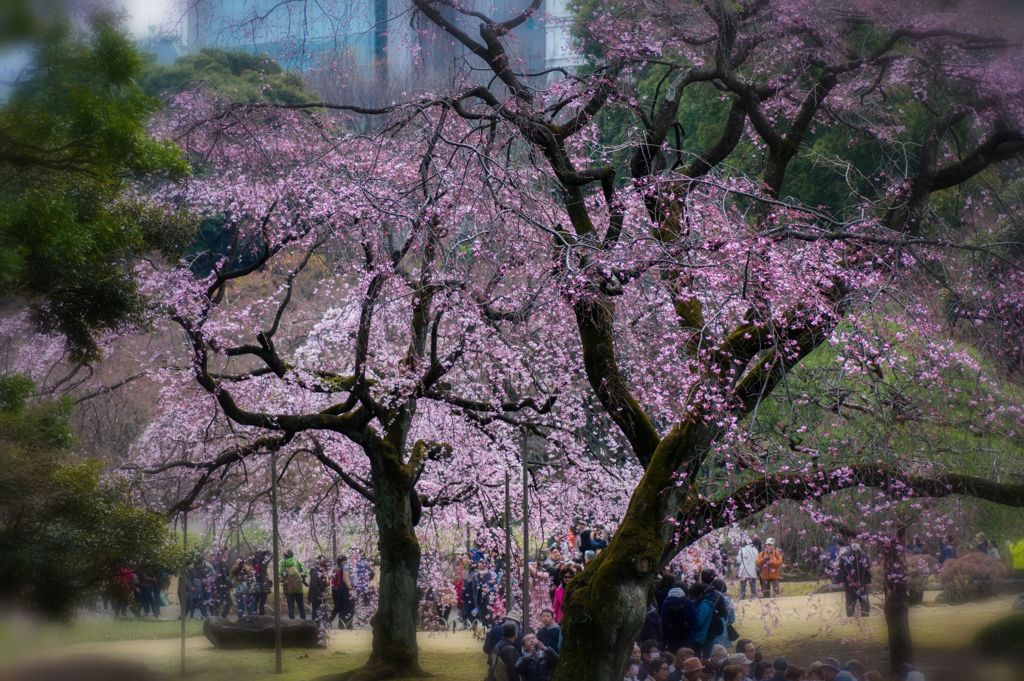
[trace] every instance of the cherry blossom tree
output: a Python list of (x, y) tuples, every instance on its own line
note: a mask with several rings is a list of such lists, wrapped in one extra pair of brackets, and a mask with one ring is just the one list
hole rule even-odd
[[(159, 131), (181, 144), (193, 160), (197, 176), (185, 186), (169, 186), (158, 200), (221, 218), (232, 244), (208, 273), (196, 273), (193, 261), (143, 267), (140, 275), (158, 307), (153, 323), (173, 322), (186, 344), (190, 365), (186, 372), (164, 371), (167, 410), (137, 447), (147, 472), (189, 469), (197, 474), (179, 506), (192, 506), (211, 480), (233, 465), (265, 462), (267, 450), (310, 458), (335, 483), (342, 482), (372, 506), (376, 522), (381, 580), (371, 659), (358, 678), (419, 674), (415, 618), (420, 550), (415, 530), (423, 509), (460, 501), (504, 465), (503, 450), (514, 457), (520, 430), (542, 426), (570, 369), (552, 335), (559, 326), (547, 322), (538, 302), (557, 294), (529, 276), (539, 235), (524, 217), (534, 211), (527, 199), (509, 191), (516, 169), (486, 170), (503, 140), (467, 124), (446, 106), (402, 108), (376, 135), (359, 135), (340, 117), (263, 106), (221, 107), (199, 95), (182, 95), (170, 109)], [(296, 307), (298, 285), (311, 305)]]
[[(572, 305), (587, 379), (645, 472), (610, 546), (575, 580), (569, 593), (558, 679), (617, 679), (641, 620), (651, 578), (675, 553), (709, 531), (758, 512), (779, 499), (808, 499), (847, 487), (878, 486), (906, 495), (964, 493), (1019, 504), (1021, 487), (957, 474), (937, 474), (906, 462), (891, 466), (826, 452), (797, 459), (798, 466), (756, 465), (732, 457), (764, 400), (786, 384), (787, 374), (827, 341), (843, 343), (842, 363), (870, 367), (886, 360), (869, 341), (874, 318), (895, 314), (904, 328), (933, 323), (927, 304), (886, 304), (908, 273), (920, 275), (961, 253), (987, 250), (932, 210), (932, 195), (961, 186), (1023, 153), (1019, 50), (996, 15), (956, 6), (940, 10), (928, 3), (905, 3), (897, 10), (874, 3), (738, 2), (584, 2), (584, 44), (595, 58), (591, 67), (550, 84), (518, 71), (505, 39), (541, 7), (536, 0), (511, 17), (496, 17), (464, 3), (412, 0), (418, 13), (464, 46), (469, 58), (493, 72), (491, 84), (464, 83), (453, 97), (455, 112), (469, 120), (511, 126), (537, 155), (564, 208), (565, 291)], [(787, 172), (821, 127), (846, 131), (851, 145), (886, 141), (851, 210), (809, 207), (787, 194)], [(719, 137), (703, 148), (686, 148), (680, 141), (678, 117), (684, 97), (709, 87), (729, 102)], [(602, 145), (608, 119), (623, 126), (615, 150)], [(744, 148), (756, 158), (739, 177), (729, 166)], [(660, 77), (653, 94), (637, 91), (636, 80), (653, 73)], [(707, 484), (708, 470), (733, 465), (736, 475)], [(943, 285), (930, 284), (913, 292), (927, 301)]]

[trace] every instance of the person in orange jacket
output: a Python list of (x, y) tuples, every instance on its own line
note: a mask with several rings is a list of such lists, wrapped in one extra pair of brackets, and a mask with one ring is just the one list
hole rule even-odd
[(757, 557), (756, 563), (761, 581), (763, 597), (777, 597), (781, 595), (782, 568), (784, 564), (782, 552), (775, 547), (775, 542), (773, 538), (767, 538), (764, 548)]

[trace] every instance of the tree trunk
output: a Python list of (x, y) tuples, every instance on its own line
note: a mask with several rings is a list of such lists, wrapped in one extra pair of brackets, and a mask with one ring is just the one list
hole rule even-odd
[(675, 485), (674, 472), (680, 469), (681, 460), (709, 441), (711, 436), (706, 428), (681, 425), (662, 440), (633, 495), (628, 510), (607, 548), (597, 555), (569, 586), (563, 620), (563, 643), (553, 681), (620, 681), (636, 636), (641, 628), (652, 589), (674, 537), (675, 525), (665, 521), (677, 514), (681, 505), (692, 499), (690, 485)]
[(884, 609), (890, 652), (890, 663), (892, 671), (896, 672), (902, 665), (913, 663), (913, 651), (909, 617), (909, 575), (905, 557), (904, 542), (898, 537), (892, 536), (884, 543), (882, 549), (885, 601)]
[(342, 676), (350, 681), (366, 681), (413, 676), (429, 676), (420, 668), (416, 635), (418, 604), (417, 582), (421, 555), (420, 546), (416, 535), (410, 483), (404, 473), (381, 465), (373, 474), (375, 501), (374, 511), (379, 536), (380, 576), (378, 609), (371, 619), (372, 631), (372, 643), (371, 654), (366, 666)]

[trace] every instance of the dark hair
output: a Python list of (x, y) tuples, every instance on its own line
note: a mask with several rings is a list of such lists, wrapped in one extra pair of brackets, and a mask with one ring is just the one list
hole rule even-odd
[(790, 665), (786, 673), (786, 677), (787, 681), (800, 681), (806, 672), (802, 668)]
[(723, 594), (727, 593), (727, 585), (724, 579), (720, 578), (716, 578), (713, 583), (713, 588), (719, 592)]
[(517, 629), (516, 625), (511, 622), (505, 622), (502, 627), (502, 634), (503, 638), (508, 639), (512, 639), (516, 638), (517, 634)]
[(548, 608), (544, 608), (541, 612), (541, 614), (545, 614), (545, 613), (549, 614), (553, 616), (554, 614), (552, 609)]
[(287, 558), (292, 558), (294, 555), (293, 550), (289, 549), (284, 552), (284, 557)]
[(753, 643), (752, 639), (746, 638), (741, 638), (736, 642), (735, 649), (737, 653), (742, 653), (747, 644)]
[(688, 597), (695, 601), (698, 600), (704, 596), (706, 589), (704, 585), (700, 583), (694, 583), (689, 589), (688, 593)]
[(708, 585), (712, 584), (716, 578), (716, 574), (714, 570), (708, 568), (702, 570), (700, 574), (700, 580), (702, 584)]
[(640, 646), (641, 655), (649, 653), (652, 649), (660, 649), (660, 644), (657, 640), (649, 639), (642, 642)]
[(659, 672), (664, 667), (669, 667), (668, 663), (664, 660), (659, 658), (651, 662), (649, 669), (649, 673), (653, 675)]
[(723, 681), (742, 681), (743, 677), (743, 672), (742, 667), (733, 665), (725, 667), (723, 671)]

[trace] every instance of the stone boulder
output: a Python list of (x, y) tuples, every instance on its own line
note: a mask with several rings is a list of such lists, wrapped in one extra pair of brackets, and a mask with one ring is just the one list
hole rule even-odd
[[(203, 633), (217, 649), (273, 649), (275, 644), (274, 637), (274, 618), (270, 616), (258, 616), (253, 618), (246, 618), (239, 622), (232, 619), (211, 617), (204, 622)], [(310, 620), (301, 620), (281, 619), (282, 648), (314, 648), (320, 646), (319, 633), (316, 623)]]

